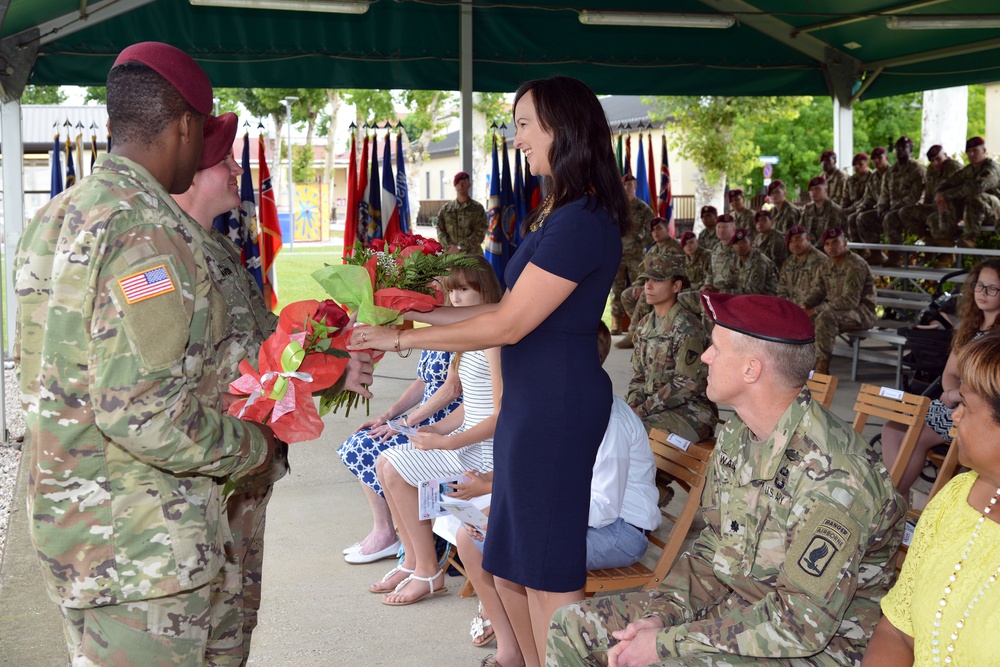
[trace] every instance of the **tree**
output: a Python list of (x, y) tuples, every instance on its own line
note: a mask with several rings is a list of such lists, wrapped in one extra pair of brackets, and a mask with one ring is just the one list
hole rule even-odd
[(967, 132), (969, 137), (978, 136), (985, 136), (986, 132), (986, 124), (985, 120), (986, 112), (986, 94), (984, 85), (970, 85), (968, 88), (969, 99), (968, 104), (968, 127)]
[(64, 103), (67, 97), (58, 86), (43, 86), (27, 85), (24, 90), (21, 99), (21, 104), (43, 105), (58, 105)]
[[(923, 154), (920, 145), (922, 120), (923, 92), (906, 94), (862, 101), (854, 105), (854, 140), (855, 152), (863, 151), (869, 153), (875, 147), (880, 145), (886, 147), (891, 153), (892, 146), (898, 138), (905, 135), (914, 141), (914, 156)], [(842, 167), (847, 166), (852, 156), (842, 156), (840, 162)]]
[[(768, 120), (760, 124), (755, 131), (753, 140), (760, 150), (760, 155), (776, 156), (781, 161), (774, 166), (773, 179), (780, 179), (785, 183), (790, 195), (794, 198), (796, 189), (805, 192), (809, 180), (820, 173), (819, 156), (833, 145), (832, 100), (828, 97), (804, 98), (798, 110), (798, 117), (793, 121), (780, 119)], [(763, 187), (762, 165), (758, 162), (749, 179), (749, 191), (756, 192)]]
[(106, 87), (102, 86), (90, 86), (85, 88), (86, 91), (84, 100), (85, 104), (90, 102), (94, 102), (101, 105), (107, 105), (107, 94)]

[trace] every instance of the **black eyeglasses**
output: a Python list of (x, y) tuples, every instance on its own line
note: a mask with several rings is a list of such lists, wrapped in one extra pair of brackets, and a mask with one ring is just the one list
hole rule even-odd
[(992, 297), (997, 296), (1000, 292), (1000, 287), (985, 284), (978, 281), (974, 283), (974, 292), (984, 293), (988, 296)]

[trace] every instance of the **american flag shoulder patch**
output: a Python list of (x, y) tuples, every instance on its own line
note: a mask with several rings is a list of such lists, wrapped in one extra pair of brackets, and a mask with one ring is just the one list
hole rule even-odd
[(163, 294), (168, 293), (176, 289), (165, 265), (160, 265), (118, 280), (120, 287), (129, 305)]

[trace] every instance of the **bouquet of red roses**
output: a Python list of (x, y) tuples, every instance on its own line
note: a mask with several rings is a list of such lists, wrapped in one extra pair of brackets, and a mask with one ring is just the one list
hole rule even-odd
[(276, 331), (261, 346), (257, 369), (247, 360), (242, 361), (239, 368), (243, 375), (230, 384), (231, 392), (247, 397), (234, 402), (228, 413), (243, 419), (268, 424), (279, 439), (290, 443), (315, 439), (323, 431), (323, 424), (313, 400), (313, 394), (321, 393), (334, 385), (343, 375), (350, 357), (346, 349), (349, 339), (349, 316), (333, 299), (321, 302), (310, 300), (294, 302), (282, 309)]

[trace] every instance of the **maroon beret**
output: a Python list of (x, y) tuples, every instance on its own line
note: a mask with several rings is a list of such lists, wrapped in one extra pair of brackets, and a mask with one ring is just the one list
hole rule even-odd
[(832, 150), (826, 150), (821, 154), (820, 158), (820, 162), (826, 160), (828, 156), (829, 157), (831, 156), (836, 157), (836, 152)]
[(814, 329), (809, 317), (802, 308), (786, 300), (776, 297), (764, 295), (739, 295), (724, 293), (712, 293), (702, 292), (701, 297), (704, 309), (716, 324), (733, 331), (766, 341), (797, 345), (813, 344), (815, 338)]
[(703, 217), (709, 213), (713, 215), (718, 215), (716, 207), (710, 205), (706, 205), (701, 208), (699, 218)]
[(662, 217), (657, 216), (652, 218), (649, 223), (650, 231), (659, 224), (669, 225), (669, 221)]
[(852, 160), (852, 164), (856, 164), (860, 161), (864, 160), (865, 161), (869, 161), (869, 155), (864, 152), (859, 152), (854, 156)]
[(904, 136), (899, 137), (895, 143), (895, 146), (898, 146), (902, 144), (909, 144), (912, 148), (914, 141), (906, 135), (902, 135)]
[(636, 180), (635, 176), (631, 173), (625, 173), (621, 178), (622, 183), (624, 184), (631, 181), (636, 181)]
[(236, 136), (238, 119), (235, 113), (230, 112), (217, 117), (210, 115), (206, 117), (204, 128), (204, 144), (200, 160), (197, 167), (198, 171), (214, 166), (233, 153), (233, 144)]
[(682, 247), (690, 240), (696, 238), (695, 232), (691, 231), (685, 231), (682, 235), (680, 239), (680, 244)]
[(825, 243), (829, 239), (839, 238), (844, 236), (844, 231), (840, 228), (832, 227), (825, 230), (822, 235), (821, 239), (821, 243)]
[(717, 218), (717, 223), (735, 223), (735, 220), (733, 216), (729, 214), (723, 214)]
[(966, 143), (966, 150), (970, 150), (972, 148), (985, 145), (985, 140), (980, 136), (975, 136), (968, 139)]
[(751, 234), (750, 230), (745, 228), (741, 228), (736, 230), (735, 230), (734, 234), (730, 241), (730, 245), (735, 245), (739, 241), (750, 238)]
[(457, 185), (460, 181), (466, 179), (470, 179), (470, 175), (465, 171), (461, 171), (456, 173), (453, 179), (453, 185)]
[(929, 160), (933, 159), (939, 155), (943, 149), (942, 145), (936, 144), (927, 149), (926, 156)]
[(727, 196), (729, 201), (731, 201), (735, 198), (744, 195), (743, 190), (741, 189), (734, 189), (729, 191)]
[(776, 189), (780, 187), (785, 188), (784, 183), (779, 179), (774, 179), (768, 186), (766, 192), (769, 195)]
[(767, 217), (768, 218), (773, 219), (774, 214), (772, 209), (762, 209), (755, 212), (754, 219), (755, 221), (763, 217)]
[(879, 156), (883, 156), (887, 154), (887, 150), (885, 147), (879, 146), (872, 150), (871, 157), (874, 158)]
[(793, 236), (804, 233), (808, 233), (808, 230), (804, 227), (800, 225), (796, 225), (788, 229), (785, 235), (785, 243), (787, 247)]
[(135, 44), (125, 48), (115, 60), (113, 67), (128, 62), (136, 62), (146, 65), (158, 73), (172, 85), (191, 106), (197, 112), (207, 116), (213, 112), (213, 91), (211, 83), (207, 75), (197, 63), (186, 53), (177, 48), (167, 44), (149, 41)]
[(810, 180), (808, 187), (811, 188), (815, 186), (823, 185), (827, 185), (827, 181), (824, 176), (817, 176)]

